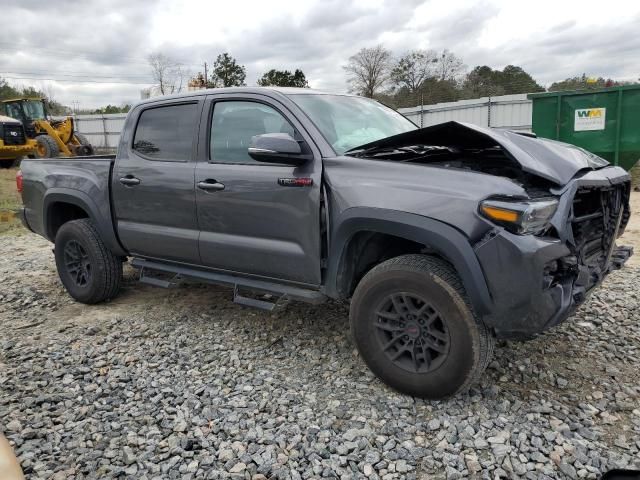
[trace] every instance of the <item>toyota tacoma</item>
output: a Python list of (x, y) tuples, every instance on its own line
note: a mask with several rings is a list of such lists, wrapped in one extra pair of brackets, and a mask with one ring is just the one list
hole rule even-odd
[(169, 287), (177, 278), (232, 285), (236, 302), (271, 309), (272, 299), (284, 297), (316, 303), (329, 299), (350, 300), (350, 331), (364, 361), (379, 378), (399, 391), (426, 398), (443, 398), (465, 390), (477, 380), (490, 361), (496, 339), (530, 338), (564, 321), (610, 271), (620, 268), (633, 251), (615, 244), (629, 220), (630, 175), (581, 148), (528, 134), (450, 122), (421, 129), (398, 113), (371, 99), (299, 89), (234, 88), (203, 91), (144, 101), (129, 111), (116, 155), (23, 161), (17, 180), (24, 204), (22, 218), (26, 227), (55, 243), (55, 259), (61, 282), (75, 300), (90, 304), (113, 298), (119, 292), (125, 260), (140, 269), (141, 281)]

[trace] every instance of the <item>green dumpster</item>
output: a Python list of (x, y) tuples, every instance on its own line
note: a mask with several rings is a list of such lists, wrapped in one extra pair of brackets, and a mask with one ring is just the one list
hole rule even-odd
[(529, 94), (528, 98), (532, 100), (533, 107), (532, 120), (532, 131), (540, 137), (558, 140), (579, 146), (606, 159), (614, 164), (630, 170), (640, 158), (640, 84), (589, 90), (553, 92)]

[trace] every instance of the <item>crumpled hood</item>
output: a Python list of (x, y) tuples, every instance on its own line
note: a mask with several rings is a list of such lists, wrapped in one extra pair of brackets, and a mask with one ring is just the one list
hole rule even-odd
[(372, 148), (389, 148), (419, 145), (428, 145), (463, 148), (486, 148), (499, 146), (519, 164), (524, 171), (541, 177), (560, 185), (567, 184), (580, 170), (594, 170), (610, 165), (607, 161), (581, 148), (566, 143), (519, 134), (512, 131), (481, 127), (471, 124), (452, 121), (414, 130), (389, 137), (354, 148), (350, 152)]

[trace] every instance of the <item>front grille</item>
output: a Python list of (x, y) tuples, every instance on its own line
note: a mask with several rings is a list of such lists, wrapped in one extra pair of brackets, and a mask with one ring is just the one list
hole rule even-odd
[(4, 136), (3, 140), (5, 145), (24, 145), (26, 142), (24, 130), (22, 125), (3, 124), (3, 128), (4, 132)]
[(586, 187), (578, 189), (573, 201), (572, 225), (575, 248), (579, 263), (588, 267), (591, 274), (600, 277), (607, 267), (610, 252), (615, 241), (617, 227), (623, 228), (628, 219), (629, 213), (623, 210), (628, 203), (629, 189), (629, 182), (604, 188)]

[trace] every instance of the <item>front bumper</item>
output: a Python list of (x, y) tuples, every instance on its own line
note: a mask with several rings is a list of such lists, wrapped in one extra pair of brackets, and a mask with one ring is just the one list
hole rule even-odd
[(501, 338), (530, 338), (564, 321), (587, 297), (611, 271), (621, 268), (633, 252), (632, 248), (614, 246), (618, 229), (611, 233), (611, 241), (600, 267), (582, 264), (573, 233), (572, 220), (574, 216), (573, 202), (577, 192), (583, 188), (610, 188), (628, 181), (628, 175), (620, 169), (614, 168), (591, 173), (571, 182), (559, 192), (560, 198), (558, 211), (552, 222), (560, 238), (541, 237), (512, 234), (497, 227), (473, 248), (480, 262), (493, 302), (491, 312), (483, 317), (484, 322)]
[(594, 288), (598, 286), (610, 271), (621, 268), (633, 252), (632, 247), (617, 247), (613, 252), (608, 271), (595, 283), (582, 285), (579, 272), (571, 272), (569, 262), (573, 257), (568, 247), (559, 240), (542, 239), (531, 236), (517, 236), (501, 230), (488, 241), (476, 246), (476, 253), (483, 269), (492, 298), (494, 309), (483, 318), (486, 325), (493, 328), (498, 338), (510, 338), (523, 339), (530, 338), (560, 323), (572, 314)]
[(14, 160), (21, 157), (37, 153), (35, 148), (36, 144), (35, 143), (32, 145), (28, 144), (24, 145), (0, 145), (0, 160)]

